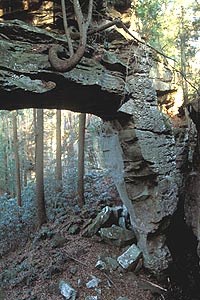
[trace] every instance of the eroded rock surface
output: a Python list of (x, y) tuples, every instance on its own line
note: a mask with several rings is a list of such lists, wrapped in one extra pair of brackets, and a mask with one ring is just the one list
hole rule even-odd
[(193, 122), (189, 124), (189, 136), (188, 138), (190, 141), (188, 149), (188, 164), (189, 164), (187, 176), (185, 178), (185, 189), (186, 193), (184, 194), (185, 198), (184, 209), (185, 215), (185, 219), (187, 224), (192, 230), (198, 241), (197, 253), (200, 259), (200, 198), (200, 150), (199, 146), (200, 138), (200, 121), (199, 123), (200, 117), (199, 100), (198, 98), (192, 102), (188, 107), (189, 113), (190, 111), (190, 116)]
[[(144, 263), (146, 267), (156, 272), (166, 269), (170, 260), (170, 253), (165, 243), (165, 235), (162, 231), (169, 226), (170, 218), (176, 209), (178, 200), (177, 196), (178, 190), (176, 178), (177, 173), (176, 166), (176, 152), (175, 141), (171, 123), (165, 115), (159, 110), (158, 106), (156, 90), (152, 80), (149, 75), (152, 65), (148, 54), (140, 49), (140, 56), (136, 66), (134, 60), (131, 65), (129, 73), (127, 77), (127, 84), (129, 88), (130, 96), (129, 100), (120, 107), (119, 111), (131, 116), (127, 122), (111, 123), (114, 134), (108, 133), (106, 137), (109, 142), (105, 148), (105, 153), (111, 173), (118, 185), (118, 190), (124, 197), (124, 203), (128, 209), (133, 227), (137, 237), (139, 247), (142, 251), (144, 256)], [(106, 152), (107, 150), (116, 154), (117, 142), (112, 142), (116, 137), (117, 135), (122, 149), (118, 151), (118, 157), (112, 165), (111, 158)], [(122, 162), (118, 163), (118, 171), (116, 166), (120, 156), (120, 151), (124, 167), (124, 175), (119, 175), (123, 168)], [(126, 192), (124, 189), (123, 182), (125, 182)], [(109, 146), (113, 143), (113, 147)]]

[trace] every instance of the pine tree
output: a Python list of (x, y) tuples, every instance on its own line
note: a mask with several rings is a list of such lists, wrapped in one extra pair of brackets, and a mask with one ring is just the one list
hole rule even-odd
[(21, 184), (20, 167), (19, 153), (18, 146), (18, 141), (17, 124), (17, 114), (15, 111), (12, 113), (13, 129), (13, 146), (15, 162), (15, 171), (16, 187), (16, 191), (17, 201), (19, 206), (22, 206), (21, 189)]
[(44, 195), (44, 168), (43, 157), (44, 141), (44, 137), (43, 132), (44, 134), (44, 129), (43, 110), (41, 109), (37, 109), (36, 133), (36, 201), (37, 207), (38, 227), (39, 227), (47, 221), (47, 220)]
[(57, 191), (61, 191), (62, 189), (62, 166), (61, 155), (62, 157), (61, 148), (61, 110), (57, 110), (56, 113), (56, 187)]
[(85, 133), (86, 115), (85, 113), (81, 113), (79, 116), (79, 132), (78, 151), (78, 186), (77, 190), (78, 194), (78, 204), (81, 208), (85, 203), (84, 194), (84, 159)]

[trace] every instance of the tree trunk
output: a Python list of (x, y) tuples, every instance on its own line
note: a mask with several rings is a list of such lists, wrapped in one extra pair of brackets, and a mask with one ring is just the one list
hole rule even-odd
[(26, 166), (24, 166), (23, 175), (23, 183), (24, 189), (27, 185), (27, 171)]
[(78, 203), (79, 207), (81, 207), (85, 204), (84, 193), (84, 154), (85, 136), (85, 131), (86, 115), (85, 113), (81, 113), (79, 116), (79, 134), (78, 153), (78, 189), (77, 187), (78, 195)]
[(18, 143), (17, 126), (17, 113), (15, 112), (12, 113), (13, 125), (13, 146), (15, 162), (15, 170), (16, 190), (17, 201), (19, 206), (22, 206), (21, 191), (21, 185), (20, 168), (20, 164), (18, 148)]
[(5, 186), (5, 190), (8, 194), (10, 192), (9, 187), (9, 183), (8, 176), (9, 178), (8, 173), (8, 165), (7, 160), (8, 162), (7, 151), (6, 146), (4, 146), (4, 154), (3, 152), (4, 158), (4, 167), (5, 171), (4, 175), (5, 173), (4, 178)]
[(62, 191), (62, 171), (61, 150), (61, 110), (57, 110), (56, 113), (56, 189), (58, 192)]
[(2, 117), (2, 133), (5, 138), (4, 142), (3, 151), (4, 170), (4, 189), (7, 193), (11, 192), (9, 190), (9, 183), (8, 166), (8, 153), (7, 149), (8, 139), (7, 129), (5, 119), (3, 115)]
[(181, 59), (181, 71), (182, 75), (181, 82), (183, 93), (183, 101), (184, 105), (187, 105), (188, 103), (188, 88), (186, 78), (187, 71), (187, 67), (186, 50), (186, 39), (185, 20), (185, 14), (183, 6), (181, 12), (181, 16), (180, 41)]
[(37, 113), (36, 134), (36, 199), (37, 209), (38, 223), (38, 227), (42, 227), (40, 226), (45, 223), (47, 219), (46, 214), (45, 202), (44, 195), (44, 178), (43, 157), (43, 152), (44, 144), (43, 137), (44, 127), (43, 114), (43, 110), (38, 108)]

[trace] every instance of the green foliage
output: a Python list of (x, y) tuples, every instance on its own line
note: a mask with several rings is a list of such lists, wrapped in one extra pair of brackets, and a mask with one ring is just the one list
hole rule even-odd
[[(137, 0), (136, 13), (142, 22), (141, 34), (147, 41), (151, 45), (164, 53), (171, 58), (175, 59), (176, 63), (175, 67), (180, 70), (184, 77), (188, 79), (193, 85), (197, 85), (197, 90), (198, 88), (197, 77), (199, 77), (198, 69), (199, 67), (199, 54), (198, 56), (199, 47), (200, 15), (199, 16), (200, 6), (199, 2), (194, 0), (190, 1), (180, 0)], [(195, 89), (192, 90), (191, 85), (187, 86), (187, 82), (181, 84), (185, 93), (193, 93)]]
[(163, 18), (164, 12), (162, 9), (165, 3), (161, 0), (139, 0), (137, 1), (136, 10), (137, 16), (139, 17), (141, 21), (143, 26), (142, 31), (141, 33), (143, 37), (149, 41), (152, 45), (157, 46), (159, 45), (159, 41), (161, 32), (160, 27), (161, 29), (161, 25), (160, 20), (162, 16)]
[(178, 52), (176, 48), (180, 46), (180, 35), (183, 34), (182, 29), (184, 29), (184, 34), (187, 38), (188, 43), (193, 39), (197, 39), (199, 35), (198, 31), (200, 27), (200, 20), (198, 15), (199, 7), (196, 1), (188, 2), (181, 0), (176, 1), (174, 0), (138, 0), (136, 7), (136, 14), (140, 19), (142, 23), (141, 34), (146, 38), (149, 43), (162, 49), (169, 55), (178, 56)]

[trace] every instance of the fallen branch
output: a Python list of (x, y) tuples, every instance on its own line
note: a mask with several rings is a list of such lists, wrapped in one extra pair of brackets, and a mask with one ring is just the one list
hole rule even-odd
[[(112, 285), (117, 289), (119, 288), (116, 286), (116, 285), (105, 272), (102, 272), (103, 274)], [(95, 271), (99, 271), (101, 270), (97, 270)]]
[(139, 279), (141, 280), (145, 282), (146, 282), (154, 287), (159, 289), (165, 292), (167, 292), (167, 289), (164, 288), (156, 284), (144, 279)]
[(65, 252), (66, 256), (72, 260), (86, 267), (88, 267), (88, 265), (77, 259), (69, 255)]

